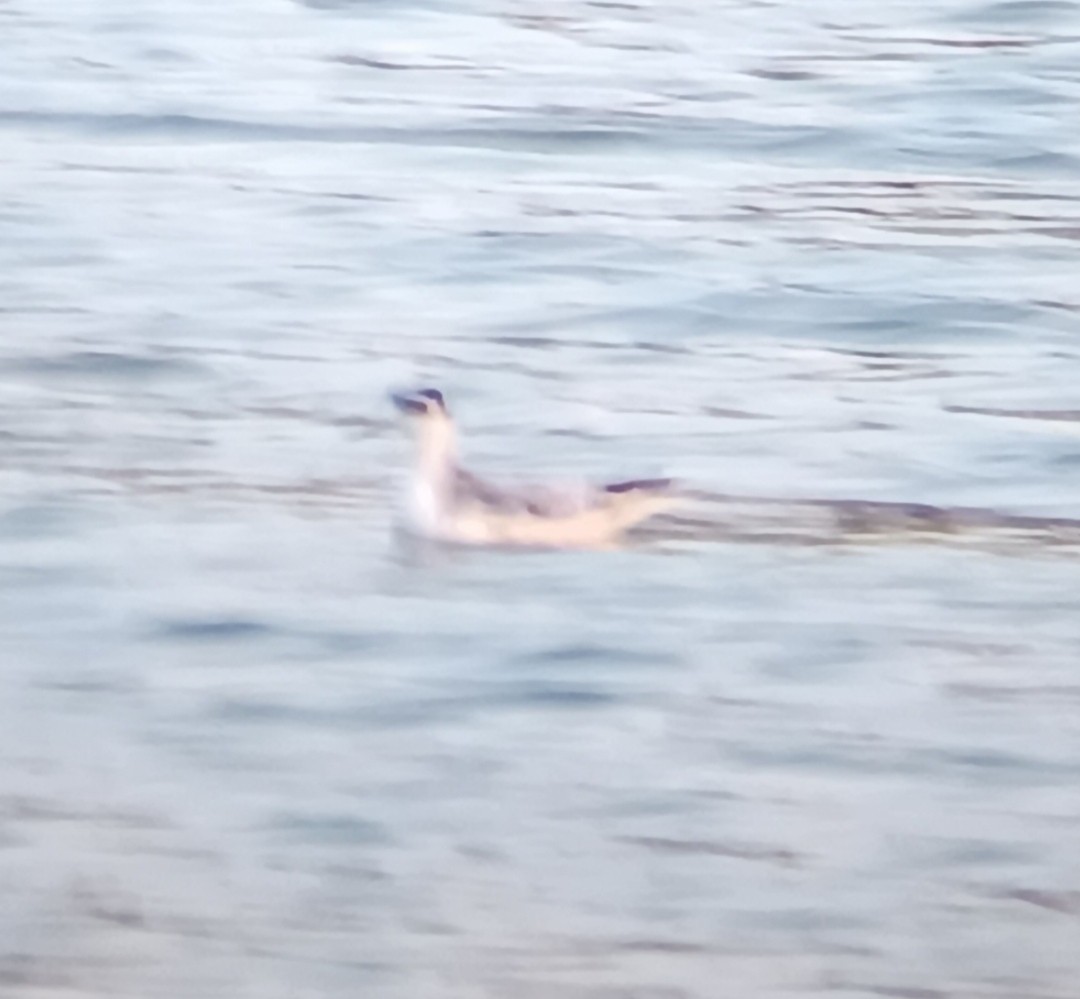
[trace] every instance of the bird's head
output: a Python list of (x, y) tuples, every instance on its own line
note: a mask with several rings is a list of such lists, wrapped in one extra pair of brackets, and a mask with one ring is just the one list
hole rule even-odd
[(444, 397), (439, 390), (432, 388), (425, 388), (417, 390), (392, 394), (391, 398), (395, 406), (401, 414), (411, 421), (440, 421), (447, 420), (449, 416)]
[(404, 418), (403, 422), (417, 442), (423, 460), (441, 460), (453, 456), (456, 451), (456, 433), (442, 393), (435, 388), (425, 388), (417, 390), (392, 394), (392, 401)]

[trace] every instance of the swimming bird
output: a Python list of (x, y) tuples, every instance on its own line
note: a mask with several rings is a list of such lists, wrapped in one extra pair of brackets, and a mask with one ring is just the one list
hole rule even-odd
[(406, 504), (407, 528), (419, 535), (456, 543), (548, 547), (592, 547), (610, 544), (631, 527), (677, 503), (671, 479), (635, 479), (594, 486), (526, 486), (511, 488), (495, 485), (464, 469), (458, 462), (457, 431), (441, 391), (430, 388), (391, 396), (413, 434), (415, 451)]

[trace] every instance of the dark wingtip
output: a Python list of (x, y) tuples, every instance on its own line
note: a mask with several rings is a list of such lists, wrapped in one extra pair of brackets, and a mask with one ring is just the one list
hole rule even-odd
[(667, 478), (656, 478), (652, 479), (637, 479), (608, 484), (604, 486), (604, 491), (613, 494), (620, 494), (639, 491), (648, 492), (663, 492), (669, 490), (674, 484), (674, 480)]

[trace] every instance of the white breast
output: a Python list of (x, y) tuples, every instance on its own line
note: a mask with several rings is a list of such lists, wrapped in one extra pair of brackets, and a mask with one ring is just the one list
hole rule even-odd
[(440, 497), (431, 482), (415, 477), (408, 484), (404, 503), (406, 519), (409, 527), (417, 533), (428, 536), (436, 536), (442, 533), (444, 514)]

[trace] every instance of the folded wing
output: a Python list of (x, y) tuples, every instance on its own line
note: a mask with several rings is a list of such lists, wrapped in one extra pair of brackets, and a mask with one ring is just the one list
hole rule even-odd
[(524, 515), (542, 518), (564, 518), (626, 499), (631, 499), (631, 495), (652, 496), (668, 492), (673, 484), (671, 479), (644, 479), (626, 480), (597, 487), (587, 484), (526, 484), (510, 487), (493, 484), (460, 467), (455, 474), (455, 499), (460, 503), (481, 505), (492, 512), (509, 515)]

